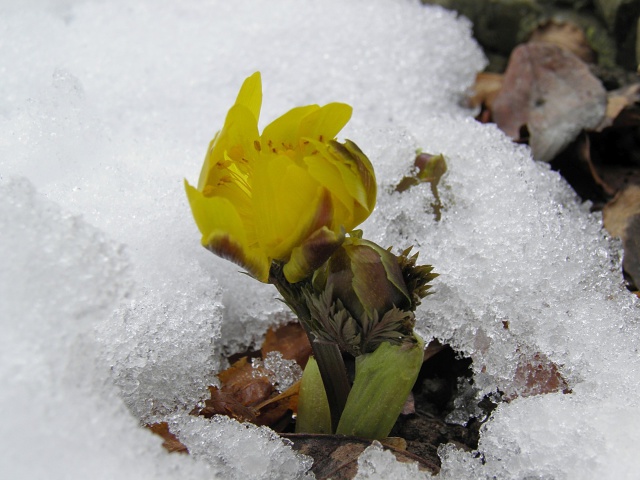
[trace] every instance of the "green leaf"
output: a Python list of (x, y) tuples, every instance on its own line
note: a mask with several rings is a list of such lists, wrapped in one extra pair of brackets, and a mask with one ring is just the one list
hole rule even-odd
[(296, 433), (311, 433), (328, 434), (332, 433), (331, 424), (331, 415), (329, 405), (318, 365), (313, 355), (309, 359), (304, 371), (299, 392), (297, 420), (296, 423)]
[(416, 380), (423, 361), (424, 341), (416, 335), (416, 344), (393, 345), (387, 342), (382, 343), (373, 353), (362, 355), (356, 358), (356, 376), (344, 410), (337, 428), (336, 434), (351, 435), (374, 439), (381, 439), (387, 437), (396, 421), (409, 394)]

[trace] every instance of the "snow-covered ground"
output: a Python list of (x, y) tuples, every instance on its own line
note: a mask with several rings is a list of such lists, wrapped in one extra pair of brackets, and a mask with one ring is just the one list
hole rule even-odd
[[(288, 315), (270, 285), (260, 285), (202, 248), (183, 190), (183, 176), (195, 182), (209, 140), (220, 126), (245, 76), (260, 69), (264, 85), (263, 125), (296, 105), (342, 101), (354, 106), (354, 116), (340, 137), (355, 140), (376, 166), (380, 186), (379, 205), (364, 227), (366, 237), (401, 249), (413, 244), (439, 273), (434, 292), (418, 310), (418, 328), (425, 337), (434, 336), (472, 357), (477, 397), (499, 389), (518, 399), (500, 405), (483, 429), (478, 455), (443, 446), (441, 478), (632, 478), (640, 467), (635, 447), (640, 441), (639, 305), (621, 285), (618, 247), (601, 230), (599, 216), (590, 214), (557, 174), (532, 161), (527, 149), (513, 145), (495, 127), (476, 124), (460, 101), (485, 61), (470, 35), (470, 25), (449, 12), (407, 0), (167, 1), (34, 0), (0, 3), (0, 414), (0, 478), (303, 478), (311, 464), (270, 431), (223, 418), (208, 420), (188, 416), (224, 364), (223, 355), (260, 340), (267, 327)], [(429, 185), (393, 194), (393, 186), (408, 172), (416, 150), (446, 154), (449, 170), (439, 188), (444, 206), (441, 221), (435, 221)], [(557, 365), (573, 393), (529, 396), (519, 368), (541, 355)], [(360, 479), (421, 476), (373, 447), (361, 457)], [(191, 451), (191, 456), (168, 455), (141, 423), (165, 419)], [(465, 418), (474, 409), (462, 404), (451, 420)]]

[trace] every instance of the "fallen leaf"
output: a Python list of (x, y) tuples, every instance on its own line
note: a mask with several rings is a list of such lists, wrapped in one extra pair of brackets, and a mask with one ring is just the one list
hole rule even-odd
[(640, 215), (635, 215), (630, 221), (626, 230), (626, 237), (623, 244), (624, 248), (623, 270), (626, 277), (632, 290), (637, 291), (640, 284)]
[(246, 406), (253, 406), (265, 401), (275, 391), (275, 387), (270, 382), (268, 372), (262, 367), (254, 368), (247, 357), (243, 357), (226, 370), (217, 375), (222, 385), (220, 389), (223, 393), (231, 394), (237, 401)]
[(392, 447), (399, 451), (407, 451), (407, 442), (404, 438), (400, 437), (386, 437), (381, 443), (385, 446)]
[(504, 84), (493, 103), (493, 119), (504, 132), (515, 140), (519, 139), (522, 130), (525, 126), (529, 134), (529, 142), (534, 158), (543, 161), (550, 161), (579, 135), (582, 130), (596, 128), (605, 116), (606, 100), (606, 93), (601, 83), (589, 70), (586, 64), (570, 52), (555, 45), (539, 42), (530, 42), (519, 46), (512, 52), (504, 78)]
[[(243, 421), (250, 421), (258, 425), (267, 425), (277, 431), (287, 428), (291, 421), (291, 414), (296, 412), (299, 382), (295, 384), (283, 393), (278, 394), (271, 381), (272, 375), (262, 364), (254, 365), (246, 355), (237, 360), (228, 368), (217, 375), (221, 383), (220, 387), (210, 386), (211, 398), (205, 401), (205, 407), (193, 409), (193, 414), (208, 417), (218, 414), (225, 415)], [(263, 358), (272, 351), (278, 351), (286, 359), (306, 364), (311, 350), (306, 334), (299, 324), (291, 323), (268, 331), (261, 350)]]
[(640, 185), (630, 185), (615, 196), (603, 209), (603, 223), (608, 232), (613, 236), (622, 239), (624, 251), (623, 269), (633, 289), (637, 289), (640, 282)]
[(617, 191), (606, 181), (601, 174), (602, 168), (596, 165), (592, 159), (592, 136), (583, 131), (572, 144), (552, 160), (551, 167), (560, 173), (582, 199), (592, 201), (596, 208), (601, 208)]
[(560, 391), (566, 394), (571, 392), (568, 384), (562, 375), (557, 365), (553, 362), (543, 353), (539, 352), (530, 355), (522, 354), (516, 367), (514, 382), (516, 385), (515, 391), (506, 394), (503, 398), (507, 401), (513, 400), (518, 397), (527, 397), (537, 395), (552, 393)]
[(436, 339), (432, 339), (429, 343), (425, 349), (424, 353), (423, 362), (425, 362), (440, 352), (447, 348), (451, 348), (447, 345), (443, 345)]
[[(312, 457), (314, 461), (311, 471), (315, 474), (315, 478), (319, 480), (327, 479), (340, 480), (352, 479), (356, 475), (358, 467), (357, 460), (361, 453), (374, 442), (370, 440), (348, 436), (313, 434), (280, 434), (293, 442), (293, 448), (301, 453)], [(399, 462), (416, 462), (420, 470), (434, 474), (439, 472), (439, 466), (435, 463), (389, 444), (382, 441), (383, 447), (394, 455)], [(393, 438), (390, 443), (398, 443)]]
[(626, 230), (630, 220), (632, 218), (640, 213), (640, 186), (636, 185), (632, 185), (627, 188), (616, 195), (603, 209), (603, 222), (606, 229), (612, 236), (624, 239), (626, 236)]
[(600, 131), (612, 126), (636, 126), (640, 124), (640, 83), (635, 83), (616, 90), (610, 91), (607, 95), (607, 106), (605, 116), (600, 124), (595, 130)]
[(312, 348), (304, 329), (299, 323), (291, 323), (275, 328), (270, 328), (267, 333), (261, 349), (262, 358), (265, 358), (269, 352), (276, 351), (281, 352), (283, 359), (294, 360), (304, 369), (312, 350)]
[(550, 20), (542, 24), (534, 31), (528, 41), (536, 41), (550, 43), (566, 49), (575, 55), (583, 61), (589, 63), (594, 63), (596, 59), (595, 53), (590, 46), (587, 38), (582, 28), (574, 23), (569, 21), (562, 21)]
[(161, 422), (148, 425), (146, 426), (154, 433), (162, 437), (164, 441), (162, 445), (165, 449), (171, 453), (180, 453), (187, 454), (189, 453), (187, 447), (179, 441), (175, 435), (169, 431), (168, 422)]
[(256, 418), (255, 410), (243, 404), (232, 394), (221, 391), (218, 387), (210, 386), (209, 389), (211, 394), (211, 398), (205, 400), (205, 407), (194, 409), (190, 414), (202, 416), (209, 418), (215, 415), (224, 415), (241, 421), (249, 421), (254, 422)]
[(256, 425), (266, 425), (271, 426), (273, 430), (280, 431), (275, 426), (282, 418), (286, 416), (288, 412), (297, 413), (297, 403), (299, 394), (300, 382), (299, 380), (285, 391), (277, 395), (271, 397), (253, 408), (257, 413), (257, 417), (255, 421)]
[(473, 96), (471, 96), (469, 100), (470, 106), (474, 108), (483, 106), (490, 111), (494, 100), (501, 88), (502, 88), (504, 76), (503, 74), (487, 72), (481, 72), (477, 74), (473, 90)]
[(401, 413), (401, 415), (408, 415), (413, 414), (416, 412), (415, 407), (415, 399), (413, 393), (414, 392), (410, 392), (403, 406)]

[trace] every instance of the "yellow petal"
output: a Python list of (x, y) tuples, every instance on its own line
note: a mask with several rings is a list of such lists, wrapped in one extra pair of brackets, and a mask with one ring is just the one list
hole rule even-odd
[(214, 233), (207, 239), (205, 247), (217, 255), (238, 265), (246, 269), (249, 274), (258, 280), (264, 283), (268, 283), (271, 260), (259, 250), (246, 250), (243, 245), (228, 234), (222, 231)]
[(314, 140), (310, 140), (310, 144), (314, 146), (316, 154), (303, 158), (310, 175), (331, 192), (339, 203), (334, 205), (336, 210), (335, 221), (349, 230), (353, 229), (368, 217), (375, 205), (376, 189), (376, 182), (372, 167), (367, 157), (360, 151), (356, 145), (348, 141), (344, 145), (332, 140), (326, 145)]
[(252, 197), (256, 234), (262, 246), (270, 257), (280, 260), (287, 260), (294, 246), (299, 245), (309, 233), (308, 228), (320, 210), (330, 219), (331, 213), (327, 213), (320, 207), (322, 192), (318, 184), (305, 169), (299, 166), (287, 155), (267, 155), (260, 158), (255, 164), (253, 180), (253, 193)]
[(299, 130), (302, 119), (311, 113), (319, 109), (318, 105), (307, 105), (309, 106), (297, 107), (289, 111), (266, 126), (261, 137), (263, 148), (272, 153), (282, 152), (288, 150), (294, 150), (298, 149), (300, 139)]
[(185, 179), (185, 188), (194, 218), (199, 229), (202, 234), (202, 245), (218, 255), (246, 268), (248, 272), (261, 281), (267, 282), (271, 260), (265, 253), (258, 248), (249, 246), (246, 227), (235, 205), (229, 199), (217, 196), (211, 197), (206, 197), (198, 190), (193, 187)]
[(241, 170), (247, 170), (244, 165), (250, 162), (251, 158), (257, 155), (255, 143), (259, 139), (257, 120), (249, 109), (244, 105), (234, 105), (229, 111), (223, 128), (210, 144), (201, 172), (197, 188), (202, 191), (206, 185), (216, 186), (225, 173), (223, 170), (228, 167), (228, 158), (235, 162)]
[(340, 103), (330, 103), (307, 115), (301, 120), (299, 132), (299, 137), (306, 137), (323, 142), (333, 139), (346, 124), (351, 117), (352, 111), (352, 107), (346, 104)]
[(262, 88), (260, 72), (255, 72), (244, 81), (236, 100), (236, 105), (243, 105), (249, 109), (257, 121), (259, 118), (262, 100)]
[(347, 166), (340, 164), (335, 157), (329, 154), (327, 147), (319, 142), (313, 142), (316, 146), (315, 154), (305, 157), (303, 161), (307, 167), (310, 176), (317, 180), (319, 184), (326, 188), (335, 199), (334, 206), (337, 210), (335, 220), (342, 224), (352, 222), (354, 197), (352, 192), (355, 187), (348, 188), (343, 178), (344, 176), (340, 169), (348, 169)]
[(351, 162), (356, 166), (357, 174), (357, 184), (362, 185), (365, 193), (365, 198), (357, 197), (355, 224), (353, 228), (358, 225), (366, 219), (374, 209), (377, 195), (377, 183), (373, 167), (369, 159), (360, 149), (355, 143), (347, 139), (343, 144), (333, 141), (329, 141), (329, 146), (346, 159)]

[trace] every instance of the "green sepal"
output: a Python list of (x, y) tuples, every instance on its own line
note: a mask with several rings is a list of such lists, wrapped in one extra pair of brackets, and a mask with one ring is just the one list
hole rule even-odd
[(314, 357), (310, 357), (303, 373), (299, 392), (297, 417), (295, 431), (299, 433), (332, 434), (331, 421), (331, 414), (323, 382), (318, 365)]
[(405, 343), (397, 346), (385, 341), (372, 353), (362, 355), (356, 358), (356, 377), (336, 432), (337, 434), (350, 435), (373, 439), (383, 439), (389, 435), (417, 378), (423, 361), (424, 349), (424, 341), (414, 333), (416, 343)]

